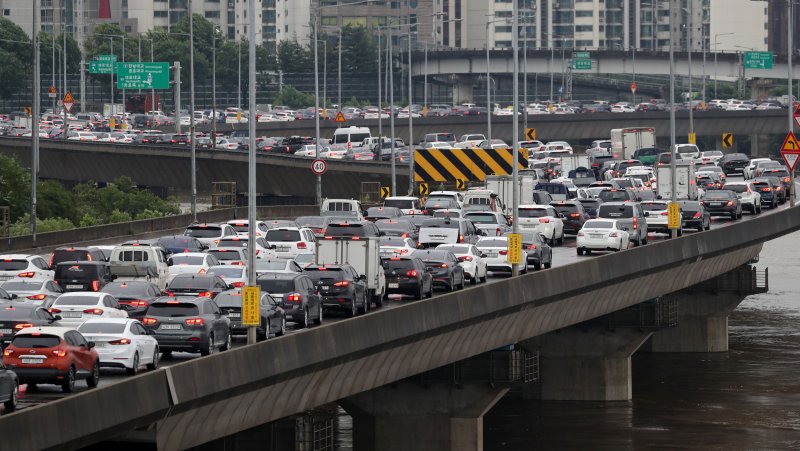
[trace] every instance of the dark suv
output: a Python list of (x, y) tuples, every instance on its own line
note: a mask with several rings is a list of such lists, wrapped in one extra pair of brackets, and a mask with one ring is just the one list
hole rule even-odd
[(51, 268), (54, 269), (57, 264), (68, 261), (99, 261), (101, 262), (106, 260), (105, 256), (101, 250), (93, 247), (59, 247), (54, 250), (50, 257), (49, 263)]
[(563, 215), (563, 219), (564, 233), (577, 234), (583, 226), (583, 225), (590, 217), (581, 203), (577, 201), (553, 201), (550, 205), (554, 207), (559, 214)]
[(165, 357), (170, 355), (173, 351), (192, 352), (198, 352), (203, 356), (211, 354), (217, 349), (225, 351), (231, 348), (230, 323), (228, 317), (224, 316), (215, 302), (207, 297), (191, 298), (162, 297), (158, 299), (149, 306), (146, 316), (142, 320), (143, 324), (157, 341), (159, 349)]
[(104, 261), (73, 261), (58, 263), (55, 267), (55, 272), (54, 279), (65, 292), (84, 291), (89, 291), (98, 292), (107, 284), (116, 279), (116, 276), (111, 274), (110, 265)]
[(740, 153), (733, 153), (729, 154), (725, 154), (719, 161), (718, 164), (722, 169), (726, 176), (735, 173), (743, 173), (744, 168), (748, 166), (749, 162), (749, 159), (747, 155)]
[(422, 299), (423, 295), (427, 297), (431, 297), (433, 293), (433, 285), (431, 272), (427, 270), (424, 262), (418, 258), (408, 256), (404, 257), (394, 257), (382, 259), (386, 281), (388, 294), (400, 294), (413, 296), (418, 300)]
[(313, 280), (322, 297), (322, 302), (324, 310), (335, 310), (344, 311), (348, 317), (353, 317), (358, 313), (362, 314), (367, 312), (369, 304), (367, 296), (366, 276), (358, 274), (356, 270), (350, 265), (326, 265), (322, 266), (310, 265), (304, 269), (304, 273)]
[(285, 312), (287, 321), (295, 322), (301, 327), (310, 327), (310, 318), (314, 318), (314, 324), (318, 325), (322, 323), (323, 317), (322, 298), (311, 278), (305, 274), (295, 273), (267, 273), (257, 278), (257, 283), (262, 290), (270, 294), (280, 302)]

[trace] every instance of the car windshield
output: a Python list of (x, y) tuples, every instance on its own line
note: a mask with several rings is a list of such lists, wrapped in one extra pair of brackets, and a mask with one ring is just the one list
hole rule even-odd
[(566, 204), (560, 205), (562, 204), (558, 205), (555, 205), (554, 207), (556, 211), (562, 214), (569, 214), (578, 211), (578, 207), (574, 205)]
[(542, 209), (520, 208), (517, 215), (521, 218), (536, 218), (545, 217), (549, 216), (547, 209)]
[(300, 232), (296, 230), (286, 230), (272, 229), (267, 232), (265, 239), (269, 242), (294, 242), (301, 241)]
[(31, 308), (26, 306), (22, 307), (16, 307), (12, 305), (0, 309), (0, 321), (7, 320), (22, 319), (31, 317)]
[(437, 195), (432, 195), (434, 196), (429, 196), (426, 201), (426, 206), (430, 204), (439, 203), (444, 203), (446, 204), (455, 199), (451, 196)]
[(498, 224), (498, 219), (494, 214), (484, 213), (469, 213), (465, 215), (465, 218), (470, 220), (476, 224)]
[(321, 227), (325, 225), (325, 217), (319, 216), (302, 216), (304, 217), (299, 217), (295, 220), (299, 225), (307, 227)]
[(640, 204), (641, 205), (643, 210), (646, 211), (658, 211), (667, 210), (667, 205), (663, 203), (657, 203), (645, 202)]
[(0, 288), (10, 292), (17, 291), (37, 291), (41, 289), (44, 283), (45, 282), (39, 281), (7, 281), (0, 284)]
[(508, 247), (508, 243), (507, 239), (495, 239), (492, 238), (488, 239), (482, 239), (475, 245), (480, 248), (489, 247)]
[(225, 278), (239, 278), (244, 277), (243, 273), (244, 269), (241, 267), (235, 267), (214, 267), (209, 269), (207, 273), (209, 275), (216, 275)]
[(200, 277), (190, 276), (186, 277), (180, 276), (176, 276), (168, 285), (169, 290), (178, 289), (203, 289), (208, 288), (211, 284), (211, 279), (207, 277)]
[(62, 265), (56, 266), (55, 279), (94, 279), (98, 277), (98, 267), (93, 265)]
[(181, 249), (192, 248), (194, 247), (194, 242), (189, 238), (162, 238), (158, 240), (158, 244), (166, 248), (177, 248)]
[(728, 192), (727, 190), (725, 191), (709, 191), (704, 195), (704, 199), (729, 199), (730, 197)]
[(610, 229), (614, 226), (613, 222), (607, 221), (591, 220), (584, 223), (584, 228), (601, 229)]
[(704, 171), (709, 172), (722, 173), (723, 172), (721, 167), (715, 166), (703, 166), (696, 169), (696, 172), (702, 172)]
[(414, 200), (410, 199), (387, 199), (384, 203), (384, 207), (394, 207), (402, 209), (414, 209)]
[(50, 348), (58, 346), (62, 340), (58, 336), (41, 334), (43, 335), (19, 335), (15, 336), (12, 342), (12, 345), (17, 348)]
[(344, 278), (344, 273), (341, 268), (333, 267), (309, 267), (304, 270), (304, 274), (308, 275), (314, 282), (318, 282), (321, 280), (327, 279), (340, 280)]
[(243, 239), (223, 239), (218, 243), (218, 247), (237, 248), (246, 248), (249, 240)]
[(392, 258), (387, 259), (383, 259), (383, 265), (386, 270), (405, 270), (414, 269), (413, 261), (410, 259)]
[(256, 260), (256, 270), (282, 270), (286, 269), (287, 264), (287, 260)]
[(26, 269), (28, 266), (28, 260), (22, 260), (4, 259), (0, 261), (0, 271), (18, 271)]
[(289, 293), (295, 291), (295, 282), (291, 279), (258, 279), (257, 282), (261, 289), (269, 293), (278, 294), (282, 294)]
[(379, 246), (396, 246), (401, 247), (406, 245), (405, 239), (400, 237), (394, 237), (384, 236), (379, 238)]
[(181, 317), (194, 316), (199, 314), (199, 308), (197, 305), (190, 303), (182, 303), (173, 301), (169, 301), (165, 303), (155, 303), (150, 306), (147, 311), (147, 316), (158, 317)]
[(661, 153), (660, 149), (656, 148), (642, 148), (637, 151), (639, 157), (640, 156), (656, 156), (660, 153)]
[(622, 201), (629, 200), (629, 196), (627, 192), (623, 190), (603, 190), (598, 194), (598, 198), (605, 202)]
[(59, 263), (69, 261), (90, 261), (91, 259), (87, 251), (83, 250), (56, 250), (53, 255), (51, 265), (55, 266)]
[(202, 265), (204, 261), (205, 257), (203, 256), (188, 256), (178, 254), (180, 255), (175, 255), (169, 258), (168, 261), (170, 265)]
[(127, 324), (121, 323), (107, 323), (87, 322), (78, 327), (78, 331), (84, 334), (120, 334), (124, 332)]
[(746, 185), (742, 184), (726, 184), (723, 189), (732, 191), (736, 193), (743, 193), (748, 191), (748, 189)]
[(315, 254), (309, 253), (304, 253), (297, 255), (294, 259), (295, 262), (299, 264), (310, 263), (315, 261)]
[(98, 305), (98, 297), (92, 296), (84, 296), (78, 295), (66, 296), (62, 295), (54, 301), (54, 305), (66, 306), (85, 305)]
[(444, 228), (459, 229), (460, 227), (458, 221), (447, 221), (446, 218), (432, 218), (424, 220), (421, 226), (423, 228)]
[(214, 226), (195, 226), (193, 227), (189, 227), (185, 232), (185, 236), (192, 236), (196, 238), (210, 238), (219, 237), (221, 233), (221, 228)]
[(632, 206), (628, 205), (601, 205), (598, 211), (598, 217), (617, 218), (629, 218), (633, 217), (633, 210)]

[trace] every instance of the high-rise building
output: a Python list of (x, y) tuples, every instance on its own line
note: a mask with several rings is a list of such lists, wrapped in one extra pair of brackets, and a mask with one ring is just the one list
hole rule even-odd
[[(765, 24), (768, 30), (768, 49), (778, 54), (787, 55), (787, 42), (788, 38), (787, 27), (787, 0), (768, 0), (768, 23)], [(794, 25), (793, 44), (792, 48), (796, 51), (800, 46), (800, 6), (795, 2), (793, 10), (793, 21)]]

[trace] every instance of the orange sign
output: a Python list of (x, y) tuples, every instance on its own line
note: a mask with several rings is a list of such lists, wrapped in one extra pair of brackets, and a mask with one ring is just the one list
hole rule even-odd
[(787, 135), (781, 148), (781, 152), (800, 153), (800, 145), (795, 137), (794, 133), (790, 132)]
[(74, 104), (74, 99), (70, 92), (68, 91), (67, 91), (63, 99), (63, 105), (67, 112), (70, 112)]
[(342, 112), (340, 112), (342, 111), (338, 112), (334, 121), (334, 122), (339, 123), (345, 123), (346, 121), (346, 120)]

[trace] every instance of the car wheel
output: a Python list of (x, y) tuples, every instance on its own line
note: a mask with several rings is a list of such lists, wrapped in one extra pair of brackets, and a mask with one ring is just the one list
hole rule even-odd
[[(232, 347), (232, 338), (230, 332), (228, 332), (225, 344), (221, 347), (220, 346), (220, 351), (227, 351), (231, 349)], [(268, 328), (266, 334), (264, 335), (268, 335)]]
[(278, 332), (276, 332), (276, 336), (281, 336), (285, 335), (286, 331), (286, 320), (284, 315), (281, 319), (281, 324), (280, 328)]
[(70, 393), (74, 390), (75, 378), (75, 368), (71, 366), (70, 367), (61, 384), (62, 392), (66, 393)]
[(420, 285), (417, 290), (414, 294), (413, 296), (415, 300), (421, 300), (423, 296), (423, 284), (420, 284)]
[[(470, 277), (470, 284), (472, 285), (476, 285), (478, 283), (478, 279), (477, 276), (473, 276), (475, 277)], [(476, 272), (477, 274), (477, 270), (476, 268)]]
[(137, 351), (134, 355), (133, 359), (132, 366), (131, 368), (126, 368), (126, 373), (129, 375), (134, 375), (138, 373), (139, 363), (139, 355)]
[(582, 256), (584, 253), (584, 249), (580, 248), (577, 248), (577, 254), (578, 256)]
[(552, 261), (550, 261), (546, 263), (545, 262), (544, 267), (546, 269), (550, 269), (552, 266)]
[(19, 385), (16, 381), (11, 394), (10, 399), (4, 403), (5, 411), (14, 411), (16, 408), (18, 403)]
[(489, 270), (485, 271), (483, 276), (480, 278), (480, 282), (482, 283), (486, 283), (488, 278), (488, 274), (487, 276), (488, 271)]
[(316, 319), (315, 317), (314, 324), (317, 325), (321, 325), (323, 321), (323, 310), (321, 303), (320, 303), (318, 307), (318, 314)]
[(214, 338), (213, 334), (211, 334), (208, 340), (208, 344), (206, 348), (201, 350), (200, 352), (201, 356), (206, 356), (210, 355), (214, 353), (215, 347), (213, 343), (214, 342)]
[(367, 313), (369, 307), (369, 303), (366, 297), (366, 292), (362, 297), (363, 303), (361, 307), (357, 307), (357, 313), (360, 315)]
[(382, 307), (383, 305), (383, 294), (381, 294), (379, 295), (373, 296), (373, 302), (375, 303), (375, 307), (378, 308)]
[(647, 240), (647, 235), (645, 234), (640, 241), (640, 245), (647, 245), (648, 241)]
[(585, 252), (586, 255), (590, 255), (592, 254), (592, 250), (590, 249), (586, 249)]
[(542, 266), (541, 263), (534, 263), (533, 268), (534, 266), (534, 270), (538, 271), (541, 270)]
[(454, 277), (451, 275), (449, 283), (447, 289), (447, 291), (451, 292), (455, 291), (455, 284)]
[(684, 234), (683, 233), (682, 229), (678, 229), (677, 234), (678, 237), (680, 237)]
[(562, 233), (559, 239), (558, 238), (558, 243), (559, 245), (563, 245), (564, 243), (564, 234), (562, 230)]
[(760, 214), (762, 211), (762, 206), (759, 204), (756, 209), (756, 214)]
[(308, 328), (310, 325), (309, 313), (307, 308), (306, 307), (303, 311), (303, 318), (299, 325), (302, 328)]
[[(98, 386), (100, 378), (99, 360), (94, 363), (90, 376), (86, 380), (87, 385), (90, 389)], [(73, 377), (73, 385), (74, 383), (74, 375)]]
[(159, 350), (157, 346), (156, 346), (154, 350), (153, 358), (152, 362), (147, 364), (147, 369), (152, 371), (157, 369), (159, 364)]
[(349, 310), (345, 312), (347, 317), (355, 317), (357, 313), (357, 309), (356, 302), (357, 304), (355, 293), (354, 293), (351, 304), (350, 308)]
[(738, 217), (736, 213), (737, 212), (732, 212), (730, 216), (731, 220), (736, 220)]

